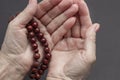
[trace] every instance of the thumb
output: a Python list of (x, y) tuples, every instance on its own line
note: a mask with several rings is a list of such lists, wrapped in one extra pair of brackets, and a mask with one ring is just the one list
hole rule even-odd
[(96, 42), (95, 44), (96, 40), (96, 33), (100, 26), (98, 23), (93, 24), (91, 27), (90, 26), (86, 33), (85, 45), (86, 53), (89, 57), (91, 59), (89, 60), (93, 60), (92, 61), (96, 59)]
[(37, 0), (29, 0), (29, 3), (25, 9), (15, 18), (12, 22), (17, 25), (21, 25), (24, 26), (25, 25), (32, 19), (36, 12), (37, 8)]

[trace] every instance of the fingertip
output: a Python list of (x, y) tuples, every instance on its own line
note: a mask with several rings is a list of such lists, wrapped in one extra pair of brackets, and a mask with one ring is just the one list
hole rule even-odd
[(72, 7), (74, 7), (74, 8), (77, 12), (79, 8), (77, 4), (73, 4)]
[(29, 0), (29, 4), (37, 4), (37, 0)]
[(68, 19), (67, 22), (72, 28), (73, 26), (74, 25), (76, 21), (76, 17), (72, 17)]
[(95, 23), (94, 26), (95, 26), (95, 30), (97, 33), (100, 28), (100, 24), (99, 23)]
[(36, 9), (37, 5), (37, 0), (29, 0), (28, 6), (26, 7), (33, 8), (36, 10), (38, 9)]
[(37, 10), (37, 0), (29, 0), (27, 7), (21, 12), (20, 13), (14, 20), (13, 22), (15, 22), (13, 24), (25, 26), (33, 17), (35, 14)]
[(76, 17), (72, 17), (71, 16), (70, 21), (75, 22), (76, 22)]
[(79, 14), (83, 16), (90, 15), (88, 7), (85, 1), (86, 0), (83, 0), (79, 1), (79, 5), (78, 3), (79, 6), (79, 10), (80, 8), (79, 13)]

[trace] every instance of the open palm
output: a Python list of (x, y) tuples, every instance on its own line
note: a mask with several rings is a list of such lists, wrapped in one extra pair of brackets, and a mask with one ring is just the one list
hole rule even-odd
[[(18, 65), (22, 66), (25, 70), (25, 72), (28, 72), (33, 62), (33, 51), (32, 53), (31, 48), (29, 42), (28, 42), (26, 34), (27, 32), (25, 28), (26, 24), (36, 15), (36, 18), (35, 18), (38, 23), (40, 30), (44, 35), (48, 42), (50, 49), (52, 50), (56, 43), (58, 43), (67, 32), (67, 30), (71, 29), (71, 28), (75, 22), (76, 18), (71, 16), (75, 15), (78, 10), (78, 9), (77, 5), (72, 5), (71, 0), (68, 4), (67, 1), (64, 5), (67, 7), (62, 7), (60, 11), (57, 13), (50, 15), (55, 17), (49, 21), (45, 22), (47, 21), (44, 22), (44, 20), (48, 20), (50, 19), (45, 17), (48, 16), (48, 13), (54, 13), (58, 6), (60, 7), (63, 6), (63, 2), (64, 3), (62, 0), (58, 0), (52, 4), (46, 6), (46, 4), (48, 4), (50, 3), (49, 0), (44, 0), (37, 5), (37, 4), (36, 0), (30, 0), (30, 2), (26, 9), (22, 12), (12, 21), (10, 23), (7, 30), (5, 39), (3, 43), (1, 51), (6, 55), (7, 55), (10, 60)], [(54, 27), (55, 31), (51, 33), (47, 31), (46, 27), (48, 27), (50, 26)], [(42, 52), (43, 50), (41, 46), (42, 45), (38, 45), (39, 47), (39, 51), (41, 55), (40, 62), (43, 56)], [(41, 8), (45, 10), (47, 11), (43, 13), (41, 10)], [(55, 23), (58, 21), (59, 18), (59, 23)], [(49, 8), (52, 7), (53, 9)], [(64, 18), (64, 20), (61, 19)], [(52, 31), (52, 29), (49, 30)], [(67, 15), (68, 14), (70, 15)], [(57, 16), (54, 16), (55, 15)]]
[(78, 0), (80, 1), (77, 2), (79, 6), (79, 14), (76, 14), (77, 19), (76, 24), (72, 28), (65, 36), (62, 40), (57, 43), (52, 52), (52, 58), (49, 69), (48, 77), (59, 78), (63, 78), (67, 77), (73, 80), (76, 80), (85, 78), (86, 74), (88, 74), (89, 71), (92, 64), (96, 59), (95, 52), (95, 39), (96, 31), (98, 30), (99, 26), (98, 24), (92, 24), (91, 20), (90, 19), (89, 12), (86, 3), (83, 1)]

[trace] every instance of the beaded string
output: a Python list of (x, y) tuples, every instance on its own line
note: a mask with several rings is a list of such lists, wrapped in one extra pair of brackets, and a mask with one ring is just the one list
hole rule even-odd
[[(27, 24), (26, 28), (28, 32), (27, 37), (28, 35), (28, 39), (31, 44), (32, 50), (34, 54), (33, 55), (34, 60), (33, 65), (31, 71), (31, 72), (30, 78), (33, 79), (38, 80), (42, 77), (41, 76), (48, 67), (49, 61), (50, 63), (51, 55), (48, 43), (47, 42), (46, 38), (45, 38), (43, 33), (39, 31), (41, 30), (38, 28), (38, 23), (33, 19)], [(37, 41), (36, 43), (37, 40), (38, 38), (38, 40), (42, 45), (44, 50), (43, 50), (45, 55), (44, 56), (43, 61), (42, 59), (41, 65), (38, 61), (38, 60), (40, 57), (38, 46)]]
[[(31, 48), (33, 52), (33, 60), (34, 58), (33, 64), (31, 68), (31, 72), (30, 77), (32, 79), (38, 80), (42, 77), (40, 76), (43, 75), (46, 69), (47, 69), (51, 59), (51, 55), (49, 46), (47, 41), (45, 37), (44, 36), (44, 35), (40, 30), (38, 26), (38, 23), (33, 19), (26, 25), (27, 33), (28, 31), (27, 36), (27, 38), (31, 45)], [(43, 47), (44, 56), (41, 62), (41, 63), (37, 60), (39, 60), (41, 56), (40, 57), (38, 46), (37, 41), (40, 42)], [(9, 22), (15, 18), (19, 13), (15, 16), (12, 16), (9, 21)]]

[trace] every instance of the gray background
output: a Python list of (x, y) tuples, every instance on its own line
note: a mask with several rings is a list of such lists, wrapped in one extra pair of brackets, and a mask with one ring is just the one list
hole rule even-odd
[[(97, 40), (97, 61), (94, 67), (93, 68), (91, 73), (87, 80), (120, 80), (120, 46), (120, 36), (118, 36), (120, 33), (120, 20), (119, 22), (120, 15), (119, 17), (120, 12), (119, 7), (120, 9), (120, 4), (119, 6), (120, 0), (87, 0), (88, 5), (90, 9), (91, 15), (93, 22), (99, 22), (101, 24), (101, 28), (99, 32), (98, 31)], [(26, 5), (28, 0), (0, 0), (0, 45), (2, 44), (4, 37), (7, 26), (8, 19), (11, 15), (16, 13), (17, 12), (21, 11)], [(27, 80), (27, 78), (25, 79)]]

